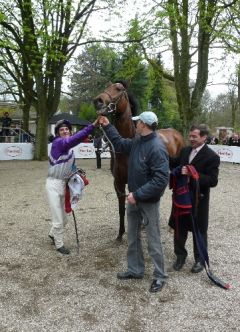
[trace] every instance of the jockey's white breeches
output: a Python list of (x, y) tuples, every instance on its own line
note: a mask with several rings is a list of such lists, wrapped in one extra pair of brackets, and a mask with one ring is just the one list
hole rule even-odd
[(46, 189), (52, 217), (52, 226), (50, 230), (49, 235), (54, 237), (55, 245), (57, 249), (63, 246), (63, 238), (64, 228), (68, 220), (67, 215), (65, 211), (65, 181), (58, 179), (53, 178), (49, 176), (46, 181)]

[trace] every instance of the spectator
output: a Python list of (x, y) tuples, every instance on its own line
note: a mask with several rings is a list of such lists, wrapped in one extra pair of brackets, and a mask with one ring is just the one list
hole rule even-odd
[(215, 145), (219, 143), (219, 141), (217, 137), (216, 136), (212, 136), (209, 144), (211, 145)]
[(13, 120), (9, 117), (9, 113), (5, 111), (4, 116), (2, 120), (2, 136), (6, 137), (5, 138), (5, 142), (10, 142), (10, 128), (12, 121)]
[(53, 134), (49, 134), (51, 135), (48, 135), (48, 143), (52, 143), (55, 137)]
[(92, 135), (88, 135), (83, 141), (83, 143), (90, 143), (94, 140), (93, 139)]
[(101, 167), (101, 160), (102, 144), (102, 137), (99, 133), (97, 134), (96, 134), (93, 140), (94, 148), (95, 148), (96, 158), (97, 168), (100, 169)]
[(236, 133), (234, 133), (230, 138), (228, 144), (230, 146), (236, 146), (240, 147), (240, 142), (239, 135)]
[(223, 138), (222, 139), (221, 141), (220, 139), (220, 143), (223, 145), (229, 145), (229, 139), (230, 139), (228, 135)]

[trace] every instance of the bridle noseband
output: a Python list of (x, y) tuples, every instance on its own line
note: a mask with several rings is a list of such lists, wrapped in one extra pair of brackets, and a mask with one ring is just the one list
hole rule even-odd
[(99, 113), (103, 115), (114, 114), (116, 113), (118, 103), (121, 99), (123, 96), (124, 94), (127, 99), (127, 94), (125, 89), (124, 89), (114, 98), (112, 98), (112, 97), (108, 91), (105, 90), (101, 93), (103, 94), (107, 94), (107, 95), (110, 99), (110, 103), (106, 106), (102, 107)]

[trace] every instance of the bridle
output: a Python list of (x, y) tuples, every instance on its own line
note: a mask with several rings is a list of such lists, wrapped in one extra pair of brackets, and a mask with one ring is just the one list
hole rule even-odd
[(108, 91), (105, 90), (101, 93), (103, 94), (107, 94), (107, 95), (110, 99), (110, 101), (108, 105), (102, 107), (99, 111), (98, 113), (102, 115), (115, 114), (116, 114), (117, 106), (122, 97), (125, 96), (126, 99), (128, 99), (127, 93), (125, 89), (124, 89), (114, 98), (112, 97)]
[[(104, 115), (108, 115), (111, 114), (116, 115), (117, 107), (117, 106), (119, 102), (122, 98), (124, 95), (127, 100), (128, 100), (128, 96), (126, 90), (124, 89), (114, 98), (112, 97), (108, 91), (104, 90), (102, 93), (102, 94), (106, 94), (109, 98), (110, 100), (109, 104), (101, 108), (101, 110), (99, 110), (98, 114)], [(116, 152), (112, 143), (109, 139), (105, 132), (103, 127), (101, 125), (100, 128), (108, 142), (111, 147), (112, 154), (113, 158), (113, 177), (115, 178)], [(127, 197), (129, 195), (125, 195), (127, 194), (121, 192), (117, 187), (116, 183), (114, 179), (114, 182), (114, 186), (118, 196), (120, 197), (121, 196)]]

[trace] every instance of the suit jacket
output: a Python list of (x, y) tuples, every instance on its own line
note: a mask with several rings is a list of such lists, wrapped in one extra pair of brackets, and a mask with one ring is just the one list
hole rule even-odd
[[(202, 148), (193, 159), (190, 164), (193, 165), (199, 174), (200, 195), (200, 199), (198, 207), (197, 219), (196, 221), (198, 225), (200, 232), (205, 233), (208, 227), (209, 205), (210, 192), (210, 188), (216, 186), (218, 182), (218, 178), (220, 161), (220, 157), (211, 149), (205, 144)], [(171, 166), (175, 167), (179, 165), (185, 166), (189, 164), (189, 156), (191, 152), (192, 148), (190, 146), (182, 149), (179, 157), (173, 161)], [(173, 226), (172, 220), (169, 225)], [(190, 186), (191, 188), (191, 181)]]

